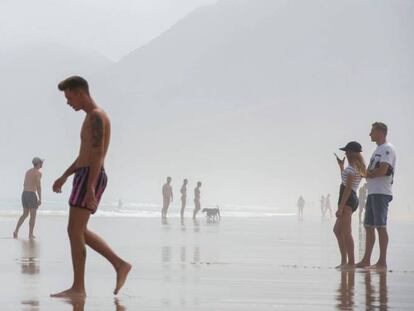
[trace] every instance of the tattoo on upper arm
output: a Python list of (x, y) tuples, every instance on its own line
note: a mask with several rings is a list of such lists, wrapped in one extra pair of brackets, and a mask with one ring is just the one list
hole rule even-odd
[(101, 147), (103, 144), (103, 122), (102, 118), (98, 115), (93, 115), (92, 118), (91, 122), (92, 130), (92, 146), (96, 148), (99, 147)]

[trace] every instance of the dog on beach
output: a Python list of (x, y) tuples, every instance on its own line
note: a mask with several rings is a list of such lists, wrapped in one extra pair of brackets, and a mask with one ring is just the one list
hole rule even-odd
[(220, 209), (218, 205), (217, 204), (216, 208), (204, 208), (202, 209), (202, 213), (206, 213), (207, 221), (210, 222), (216, 222), (220, 221), (221, 216), (220, 215)]

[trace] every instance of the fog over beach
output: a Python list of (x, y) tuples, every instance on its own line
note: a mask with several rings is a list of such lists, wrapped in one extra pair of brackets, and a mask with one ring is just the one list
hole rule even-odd
[[(115, 249), (131, 259), (134, 268), (125, 293), (116, 304), (105, 285), (114, 276), (102, 260), (88, 250), (87, 288), (92, 290), (85, 310), (187, 309), (198, 310), (334, 310), (362, 310), (370, 307), (410, 311), (414, 305), (411, 295), (414, 275), (409, 259), (413, 253), (409, 239), (414, 221), (414, 197), (412, 193), (414, 113), (414, 1), (352, 0), (162, 0), (78, 1), (0, 1), (0, 108), (0, 143), (3, 147), (0, 156), (0, 270), (11, 285), (0, 300), (10, 310), (77, 310), (84, 308), (48, 300), (50, 292), (70, 280), (70, 253), (66, 233), (72, 178), (68, 179), (60, 195), (52, 192), (52, 184), (75, 159), (79, 151), (79, 137), (84, 114), (72, 111), (56, 85), (70, 75), (80, 75), (88, 80), (92, 96), (111, 118), (111, 141), (105, 164), (109, 180), (101, 204), (90, 223), (110, 241)], [(362, 146), (362, 154), (367, 164), (377, 146), (369, 136), (372, 124), (378, 120), (388, 125), (388, 139), (397, 150), (393, 199), (389, 207), (390, 234), (389, 267), (386, 282), (381, 274), (343, 274), (334, 270), (340, 259), (332, 229), (336, 217), (321, 217), (320, 198), (330, 193), (332, 208), (336, 211), (341, 178), (334, 154), (346, 156), (339, 148), (356, 139)], [(38, 210), (36, 243), (27, 240), (27, 222), (23, 227), (20, 241), (11, 239), (15, 223), (22, 211), (21, 196), (24, 178), (34, 156), (45, 159), (42, 170), (42, 204)], [(221, 222), (212, 223), (200, 211), (198, 223), (191, 220), (194, 204), (194, 189), (201, 180), (201, 208), (220, 208)], [(173, 196), (166, 224), (159, 221), (163, 200), (161, 189), (167, 176), (171, 176)], [(356, 259), (361, 258), (366, 236), (356, 214), (352, 220)], [(184, 222), (180, 222), (180, 190), (184, 177), (188, 179), (188, 199)], [(303, 222), (297, 222), (297, 202), (300, 195), (305, 201)], [(379, 255), (375, 245), (373, 257)]]
[[(375, 146), (368, 137), (371, 123), (381, 119), (390, 126), (390, 141), (399, 148), (399, 152), (394, 204), (402, 209), (413, 202), (410, 192), (410, 176), (414, 173), (408, 155), (414, 151), (409, 132), (413, 132), (412, 116), (413, 80), (412, 3), (405, 1), (369, 1), (357, 2), (327, 1), (261, 1), (223, 1), (196, 9), (151, 41), (131, 52), (127, 51), (118, 63), (102, 57), (104, 50), (83, 49), (73, 44), (66, 47), (64, 36), (57, 41), (21, 42), (20, 48), (5, 49), (0, 60), (3, 115), (1, 141), (9, 150), (1, 154), (1, 168), (8, 180), (2, 182), (1, 197), (12, 198), (19, 196), (22, 175), (32, 154), (38, 154), (46, 158), (44, 177), (45, 185), (50, 185), (62, 169), (60, 164), (72, 161), (77, 149), (81, 117), (68, 111), (56, 87), (61, 78), (71, 74), (81, 74), (90, 80), (93, 95), (112, 117), (113, 135), (111, 150), (106, 165), (112, 173), (106, 199), (158, 203), (160, 185), (169, 174), (176, 188), (185, 176), (193, 186), (198, 179), (205, 182), (206, 199), (212, 204), (293, 205), (299, 194), (315, 200), (323, 193), (336, 193), (339, 182), (333, 152), (350, 140), (360, 140), (367, 162)], [(45, 199), (55, 200), (49, 186), (45, 187)], [(37, 139), (27, 139), (28, 134), (35, 126)], [(345, 116), (353, 115), (351, 127)]]

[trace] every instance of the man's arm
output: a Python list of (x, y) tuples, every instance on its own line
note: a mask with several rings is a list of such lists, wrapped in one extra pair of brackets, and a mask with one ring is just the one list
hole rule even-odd
[(69, 168), (65, 171), (63, 175), (55, 181), (52, 187), (53, 191), (57, 193), (60, 193), (63, 185), (66, 182), (67, 178), (75, 172), (77, 168), (77, 162), (78, 158), (76, 158), (76, 159)]
[(38, 205), (41, 205), (42, 196), (41, 191), (41, 180), (42, 174), (39, 172), (37, 184), (37, 185), (36, 189), (37, 187), (38, 201)]
[(380, 163), (380, 167), (376, 168), (372, 170), (368, 170), (366, 174), (366, 178), (373, 178), (385, 176), (387, 175), (387, 172), (390, 166), (390, 164), (385, 162), (381, 162), (383, 163)]
[(70, 176), (75, 172), (77, 168), (77, 164), (78, 158), (76, 158), (76, 159), (70, 166), (63, 174), (62, 177), (66, 179)]
[(97, 203), (95, 196), (95, 189), (97, 181), (100, 171), (102, 167), (102, 160), (104, 153), (104, 140), (105, 128), (103, 118), (100, 112), (96, 111), (91, 112), (90, 120), (91, 136), (90, 147), (91, 149), (89, 161), (89, 175), (87, 185), (87, 203), (92, 209), (96, 208)]

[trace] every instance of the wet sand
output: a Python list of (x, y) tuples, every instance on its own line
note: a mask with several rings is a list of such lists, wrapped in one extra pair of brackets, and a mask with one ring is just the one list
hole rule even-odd
[[(129, 260), (134, 266), (126, 285), (115, 300), (112, 294), (115, 283), (115, 275), (111, 265), (88, 248), (86, 270), (86, 284), (88, 296), (85, 302), (72, 302), (49, 297), (50, 293), (65, 289), (71, 284), (72, 276), (69, 245), (66, 235), (66, 216), (39, 216), (37, 224), (35, 241), (27, 241), (27, 222), (23, 226), (19, 240), (10, 239), (16, 219), (12, 217), (0, 217), (0, 270), (3, 283), (0, 301), (3, 310), (236, 310), (414, 310), (414, 269), (412, 262), (414, 251), (410, 238), (414, 233), (412, 223), (401, 222), (390, 225), (389, 271), (384, 273), (368, 272), (361, 270), (354, 272), (341, 272), (333, 269), (339, 262), (339, 256), (332, 230), (333, 220), (322, 222), (316, 218), (299, 223), (295, 217), (223, 218), (220, 224), (208, 224), (203, 217), (197, 224), (187, 218), (183, 225), (178, 218), (171, 218), (166, 225), (156, 218), (136, 218), (92, 217), (90, 228), (103, 236), (119, 254)], [(363, 250), (358, 244), (364, 240), (363, 230), (356, 223), (354, 230), (357, 259)], [(377, 248), (374, 253), (376, 259)]]

